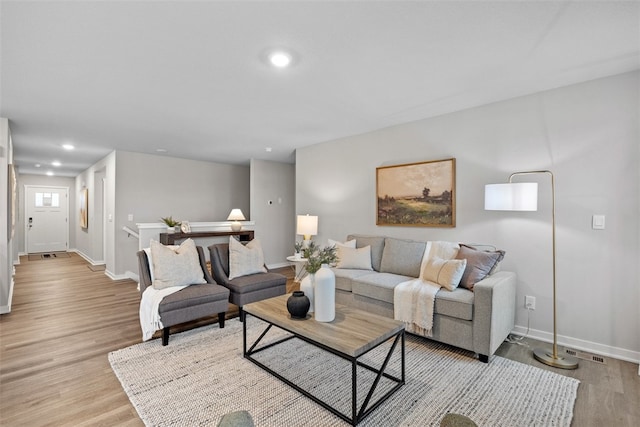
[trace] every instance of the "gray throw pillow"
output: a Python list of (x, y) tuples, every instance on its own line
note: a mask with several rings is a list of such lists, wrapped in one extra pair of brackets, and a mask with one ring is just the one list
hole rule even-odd
[(484, 251), (478, 250), (468, 245), (460, 244), (460, 249), (456, 257), (458, 259), (467, 259), (467, 264), (464, 273), (460, 282), (459, 286), (472, 290), (475, 284), (485, 278), (491, 271), (504, 257), (505, 251), (501, 250), (491, 251)]

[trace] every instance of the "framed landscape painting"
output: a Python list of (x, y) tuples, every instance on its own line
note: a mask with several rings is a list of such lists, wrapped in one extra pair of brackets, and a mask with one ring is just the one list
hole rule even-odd
[(80, 227), (84, 229), (88, 229), (88, 189), (84, 188), (80, 194), (80, 213), (79, 217), (80, 223)]
[(455, 158), (381, 167), (376, 168), (377, 225), (390, 226), (455, 227)]

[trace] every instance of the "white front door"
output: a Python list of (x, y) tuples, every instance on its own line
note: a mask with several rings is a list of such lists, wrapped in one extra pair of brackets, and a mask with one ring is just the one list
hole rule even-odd
[(25, 234), (27, 253), (66, 251), (68, 247), (68, 187), (47, 187), (25, 186)]

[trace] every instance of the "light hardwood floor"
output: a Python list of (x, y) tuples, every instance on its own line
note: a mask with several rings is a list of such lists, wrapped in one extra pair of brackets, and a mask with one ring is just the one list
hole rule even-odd
[[(140, 342), (141, 334), (138, 319), (139, 295), (132, 280), (112, 281), (101, 271), (93, 272), (82, 258), (72, 252), (71, 257), (34, 261), (21, 256), (21, 264), (16, 267), (12, 312), (0, 317), (0, 425), (5, 426), (116, 426), (143, 426), (112, 371), (107, 358), (109, 352)], [(531, 358), (531, 349), (526, 346), (504, 343), (497, 353), (502, 356), (580, 379), (572, 426), (640, 426), (640, 379), (637, 365), (608, 358), (606, 366), (583, 360), (577, 371), (564, 371), (544, 366)], [(177, 328), (172, 328), (172, 332), (216, 322), (216, 318), (212, 317)], [(287, 285), (289, 291), (297, 289), (291, 269), (281, 269), (290, 279)], [(526, 339), (529, 346), (546, 345)]]

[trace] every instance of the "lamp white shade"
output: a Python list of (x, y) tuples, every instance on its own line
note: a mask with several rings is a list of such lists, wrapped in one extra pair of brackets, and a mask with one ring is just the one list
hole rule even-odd
[(227, 219), (228, 220), (238, 221), (241, 220), (246, 220), (246, 219), (241, 210), (236, 208), (237, 209), (232, 209)]
[(308, 239), (308, 237), (313, 235), (317, 235), (318, 223), (318, 216), (302, 215), (297, 215), (297, 228), (296, 234), (305, 236), (305, 239)]
[(538, 183), (503, 183), (501, 184), (491, 184), (485, 185), (485, 210), (522, 211), (537, 211), (537, 205)]
[(236, 232), (241, 231), (242, 227), (242, 224), (238, 221), (244, 220), (246, 219), (241, 210), (237, 208), (234, 208), (230, 213), (227, 219), (235, 222), (232, 222), (231, 227), (232, 231)]

